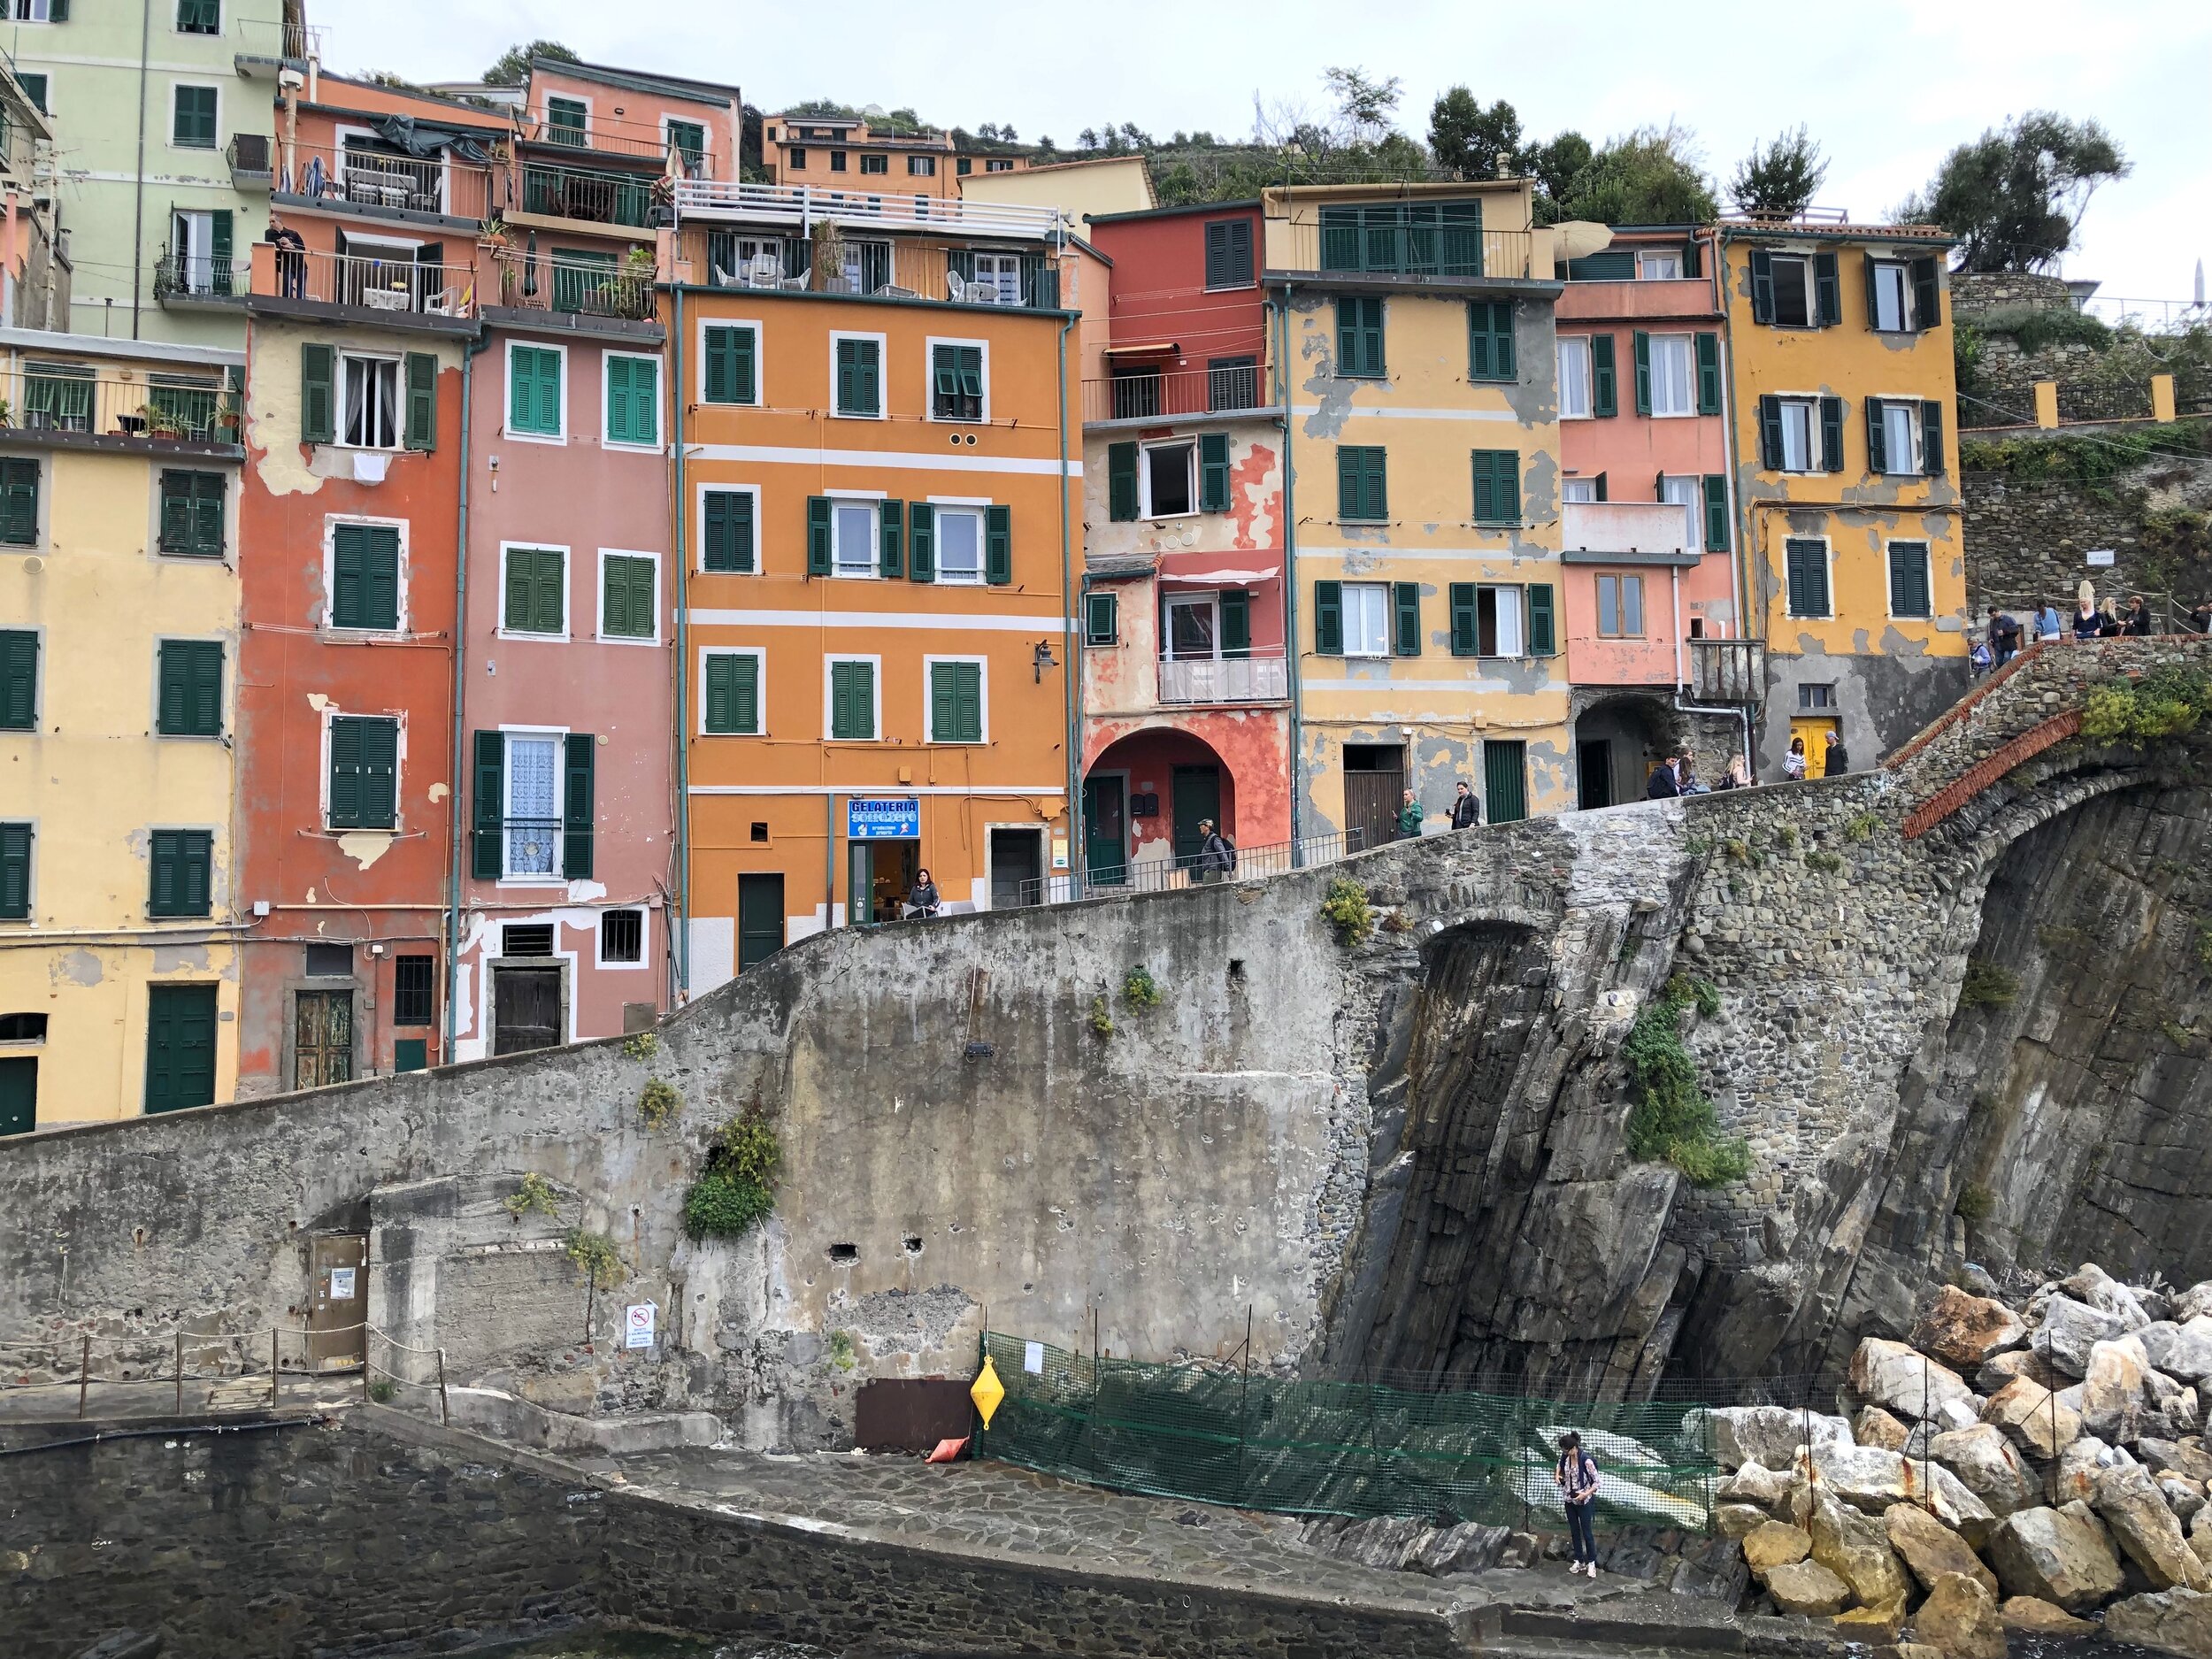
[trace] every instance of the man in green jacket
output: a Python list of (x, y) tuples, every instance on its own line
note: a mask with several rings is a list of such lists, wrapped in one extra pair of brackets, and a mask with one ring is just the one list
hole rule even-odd
[(1403, 800), (1397, 821), (1398, 834), (1402, 838), (1417, 838), (1422, 834), (1424, 814), (1413, 790), (1409, 788), (1403, 792)]

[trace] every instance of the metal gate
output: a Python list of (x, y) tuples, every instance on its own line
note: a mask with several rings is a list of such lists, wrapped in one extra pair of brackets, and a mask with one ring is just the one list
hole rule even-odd
[(311, 1371), (354, 1370), (365, 1362), (367, 1239), (358, 1234), (314, 1237), (311, 1242), (311, 1291), (306, 1322), (306, 1363)]

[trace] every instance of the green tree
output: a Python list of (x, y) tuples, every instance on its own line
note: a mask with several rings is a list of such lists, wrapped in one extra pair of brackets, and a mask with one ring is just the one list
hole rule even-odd
[(1466, 87), (1458, 86), (1438, 97), (1432, 105), (1428, 139), (1437, 164), (1461, 179), (1488, 179), (1499, 176), (1502, 165), (1518, 166), (1521, 160), (1521, 127), (1515, 107), (1501, 98), (1486, 109)]
[(1558, 204), (1571, 194), (1575, 180), (1593, 158), (1593, 146), (1578, 133), (1570, 130), (1560, 134), (1545, 144), (1530, 146), (1519, 157), (1521, 168), (1536, 181), (1536, 213), (1540, 223), (1555, 222), (1561, 216)]
[(2049, 265), (2069, 249), (2090, 197), (2101, 183), (2127, 176), (2132, 168), (2116, 141), (2096, 120), (2074, 121), (2050, 111), (2032, 111), (1950, 152), (1924, 192), (1909, 200), (1899, 215), (1909, 222), (1934, 223), (1962, 240), (1959, 269), (1974, 272), (2035, 271)]
[(1386, 81), (1375, 81), (1358, 67), (1333, 66), (1324, 70), (1324, 81), (1337, 103), (1339, 119), (1347, 142), (1375, 144), (1390, 130), (1402, 95), (1402, 78), (1392, 77)]
[(1709, 182), (1698, 165), (1693, 137), (1685, 130), (1671, 125), (1665, 129), (1645, 127), (1610, 141), (1576, 172), (1558, 200), (1559, 218), (1621, 225), (1693, 225), (1705, 223), (1717, 216), (1718, 205)]
[(487, 85), (511, 87), (523, 85), (526, 81), (531, 58), (548, 58), (573, 63), (581, 61), (576, 53), (559, 42), (541, 39), (510, 47), (484, 74), (482, 79)]
[(1740, 211), (1755, 218), (1795, 219), (1811, 204), (1827, 173), (1827, 162), (1802, 124), (1793, 132), (1786, 131), (1763, 149), (1755, 143), (1748, 157), (1740, 163), (1730, 185), (1730, 196)]

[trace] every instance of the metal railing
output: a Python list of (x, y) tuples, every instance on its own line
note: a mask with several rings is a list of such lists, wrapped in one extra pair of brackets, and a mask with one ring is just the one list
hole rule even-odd
[(1074, 261), (1047, 253), (999, 256), (930, 242), (851, 236), (840, 239), (833, 265), (812, 242), (787, 241), (745, 259), (730, 237), (695, 234), (687, 241), (695, 273), (710, 286), (772, 291), (823, 293), (921, 300), (1005, 309), (1056, 309), (1075, 304)]
[(165, 248), (157, 258), (154, 273), (154, 294), (157, 302), (177, 299), (215, 302), (241, 296), (246, 287), (242, 263), (232, 257), (174, 255)]
[(1279, 701), (1287, 697), (1286, 659), (1281, 647), (1255, 648), (1243, 656), (1212, 658), (1158, 659), (1158, 700), (1163, 703), (1191, 704)]
[(1202, 867), (1199, 854), (1138, 859), (1125, 865), (1048, 876), (1020, 884), (1018, 903), (1028, 906), (1248, 880), (1336, 862), (1361, 849), (1362, 831), (1350, 831), (1234, 850), (1235, 869), (1225, 872)]
[(70, 434), (174, 442), (235, 444), (241, 442), (238, 402), (219, 376), (204, 380), (180, 375), (159, 381), (67, 372), (61, 364), (44, 369), (34, 359), (0, 375), (0, 427), (27, 433)]
[(323, 42), (326, 31), (325, 26), (311, 26), (291, 22), (282, 24), (282, 56), (288, 59), (320, 59), (323, 54)]
[(1687, 641), (1693, 701), (1703, 704), (1753, 706), (1764, 700), (1764, 641), (1747, 639), (1692, 639)]
[(2132, 298), (2093, 295), (2081, 303), (2080, 310), (2116, 326), (2131, 324), (2147, 332), (2170, 332), (2212, 321), (2212, 307), (2200, 299), (2189, 301)]
[(1256, 359), (1184, 370), (1126, 368), (1108, 378), (1083, 380), (1083, 419), (1087, 422), (1137, 419), (1172, 419), (1179, 417), (1257, 411), (1272, 407), (1273, 373), (1268, 365)]
[[(665, 161), (677, 149), (658, 122), (641, 122), (588, 113), (580, 123), (559, 123), (544, 112), (525, 113), (526, 142), (608, 155), (635, 156)], [(696, 149), (685, 145), (680, 150), (682, 170), (687, 178), (711, 180), (716, 172), (716, 157), (710, 142), (704, 142)]]
[(530, 253), (509, 248), (496, 255), (496, 293), (487, 288), (481, 302), (516, 308), (641, 321), (650, 321), (657, 315), (657, 273), (651, 265), (633, 266), (626, 261), (588, 261)]
[(1270, 270), (1325, 274), (1428, 278), (1441, 280), (1521, 279), (1531, 276), (1534, 237), (1528, 232), (1421, 225), (1367, 226), (1348, 234), (1316, 221), (1270, 219), (1265, 226), (1265, 264)]
[(796, 230), (803, 234), (814, 224), (826, 219), (841, 226), (869, 227), (1033, 241), (1058, 240), (1064, 234), (1061, 213), (1055, 208), (810, 186), (784, 186), (703, 180), (679, 180), (672, 194), (679, 219), (726, 219)]
[(273, 184), (275, 194), (326, 207), (365, 207), (435, 214), (481, 222), (501, 204), (491, 166), (445, 157), (418, 157), (357, 146), (299, 144), (291, 145), (288, 165), (280, 147), (278, 155), (280, 171)]
[(590, 223), (612, 224), (643, 229), (656, 224), (656, 196), (666, 182), (659, 175), (571, 167), (532, 159), (523, 164), (517, 211)]
[(473, 315), (478, 300), (473, 265), (378, 258), (362, 255), (279, 249), (257, 243), (251, 289), (257, 296), (297, 299), (376, 311), (465, 319)]
[[(1971, 593), (1967, 630), (1969, 640), (1979, 643), (1988, 639), (1988, 608), (1993, 604), (2021, 624), (2020, 649), (2039, 642), (2038, 617), (2047, 600), (2057, 609), (2060, 626), (2059, 644), (2077, 643), (2073, 630), (2078, 606), (2078, 582), (2043, 595), (2014, 595), (2002, 593)], [(2108, 580), (2096, 584), (2100, 606), (2108, 599), (2124, 626), (2132, 597), (2141, 594), (2150, 613), (2150, 632), (2154, 635), (2197, 634), (2202, 632), (2193, 624), (2191, 605), (2171, 592), (2131, 587)]]
[(268, 189), (273, 187), (272, 139), (266, 134), (242, 133), (233, 135), (227, 148), (226, 156), (234, 187)]

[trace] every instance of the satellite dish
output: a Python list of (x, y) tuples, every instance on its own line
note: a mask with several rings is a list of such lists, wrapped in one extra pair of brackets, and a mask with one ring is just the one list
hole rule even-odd
[(1613, 238), (1612, 229), (1604, 224), (1589, 221), (1565, 221), (1554, 227), (1555, 254), (1559, 258), (1580, 258), (1601, 251), (1609, 247)]

